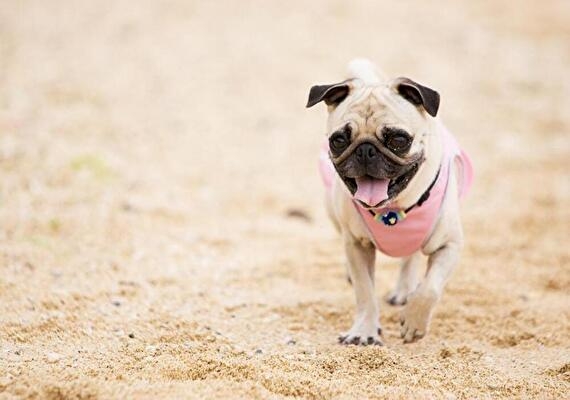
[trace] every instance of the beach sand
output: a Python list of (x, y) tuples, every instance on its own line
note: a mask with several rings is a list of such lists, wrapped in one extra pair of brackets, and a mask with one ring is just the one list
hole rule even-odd
[[(24, 1), (0, 2), (0, 399), (313, 398), (461, 399), (570, 398), (570, 180), (570, 4), (565, 0), (448, 2), (406, 1), (257, 1), (167, 1)], [(340, 346), (336, 335), (350, 327), (354, 310), (353, 292), (346, 280), (341, 241), (326, 216), (316, 162), (325, 132), (325, 106), (304, 109), (310, 85), (342, 81), (348, 60), (364, 56), (376, 61), (389, 76), (407, 76), (441, 92), (440, 115), (476, 163), (476, 183), (462, 207), (466, 243), (462, 258), (437, 308), (427, 338), (405, 346), (399, 336), (398, 309), (382, 300), (395, 283), (399, 260), (378, 258), (376, 283), (385, 347)]]

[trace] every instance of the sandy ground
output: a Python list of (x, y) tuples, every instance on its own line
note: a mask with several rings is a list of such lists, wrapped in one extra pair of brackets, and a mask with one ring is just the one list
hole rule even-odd
[[(241, 1), (229, 2), (31, 1), (0, 1), (0, 399), (217, 398), (570, 398), (570, 182), (570, 4), (566, 0), (449, 2), (409, 1)], [(304, 110), (309, 85), (342, 79), (348, 59), (367, 55), (391, 75), (406, 75), (441, 91), (441, 115), (476, 162), (477, 182), (463, 209), (467, 248), (437, 310), (429, 336), (416, 344), (402, 345), (398, 332), (398, 309), (381, 303), (386, 346), (371, 348), (336, 345), (337, 334), (350, 326), (354, 303), (352, 290), (345, 280), (341, 245), (322, 208), (323, 191), (316, 169), (318, 149), (324, 134), (325, 107)], [(382, 257), (376, 265), (379, 301), (395, 283), (398, 261)]]

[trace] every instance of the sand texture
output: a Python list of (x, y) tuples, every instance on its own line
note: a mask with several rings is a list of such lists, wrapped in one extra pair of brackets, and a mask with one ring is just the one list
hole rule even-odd
[[(194, 1), (170, 0), (158, 2), (4, 0), (0, 10), (0, 399), (338, 398), (437, 399), (570, 399), (570, 3), (564, 0), (478, 1)], [(390, 76), (408, 76), (441, 92), (440, 115), (474, 159), (477, 175), (474, 189), (462, 205), (466, 244), (461, 262), (436, 310), (429, 335), (416, 344), (404, 345), (399, 337), (398, 309), (382, 301), (395, 282), (399, 261), (382, 257), (377, 262), (376, 282), (385, 347), (338, 346), (337, 335), (351, 326), (354, 308), (353, 291), (346, 281), (341, 242), (327, 218), (322, 201), (324, 192), (317, 170), (318, 150), (325, 133), (325, 107), (304, 108), (310, 85), (342, 80), (348, 60), (361, 55), (376, 61)]]

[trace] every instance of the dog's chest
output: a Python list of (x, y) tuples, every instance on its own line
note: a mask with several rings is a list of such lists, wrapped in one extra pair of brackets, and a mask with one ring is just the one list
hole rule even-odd
[[(376, 210), (380, 215), (387, 215), (390, 221), (386, 223), (372, 215), (369, 210), (363, 208), (357, 204), (354, 205), (357, 209), (369, 233), (370, 238), (378, 250), (389, 256), (396, 257), (407, 257), (420, 249), (431, 233), (437, 221), (446, 192), (447, 182), (446, 176), (440, 176), (430, 193), (429, 198), (420, 207), (416, 207), (407, 214), (404, 219), (398, 220), (396, 216), (391, 215), (402, 211), (386, 209)], [(449, 171), (440, 171), (447, 174)]]

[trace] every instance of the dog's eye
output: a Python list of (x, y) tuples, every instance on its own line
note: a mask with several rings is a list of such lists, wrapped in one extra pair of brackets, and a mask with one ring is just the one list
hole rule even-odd
[(411, 138), (407, 133), (401, 132), (389, 132), (385, 137), (385, 144), (388, 149), (397, 154), (401, 154), (406, 152), (409, 148), (411, 144)]
[(333, 147), (338, 148), (336, 149), (341, 149), (345, 147), (347, 143), (347, 139), (342, 136), (337, 136), (332, 139), (332, 143)]
[(400, 135), (395, 135), (388, 139), (387, 144), (388, 147), (395, 150), (401, 150), (407, 147), (409, 143), (409, 138), (403, 135), (399, 134)]
[(329, 142), (332, 151), (340, 152), (342, 151), (347, 147), (349, 143), (349, 139), (347, 138), (345, 133), (335, 133), (330, 137)]

